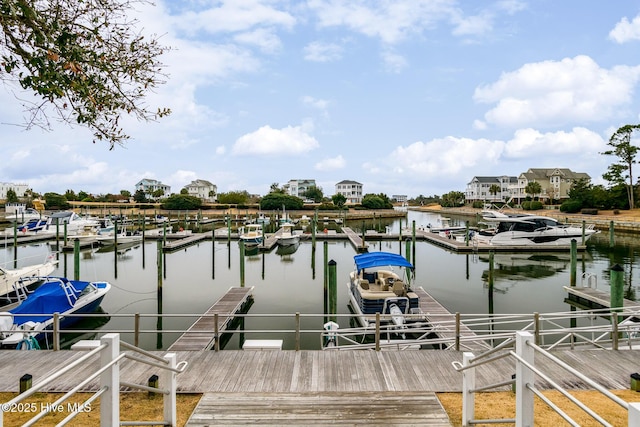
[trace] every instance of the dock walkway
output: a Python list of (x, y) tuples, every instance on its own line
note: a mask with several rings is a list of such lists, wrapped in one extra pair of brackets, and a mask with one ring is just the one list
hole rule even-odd
[[(421, 287), (417, 287), (412, 290), (419, 296), (420, 306), (428, 321), (434, 328), (434, 332), (441, 338), (450, 339), (453, 345), (456, 340), (456, 327), (455, 314), (451, 313), (434, 298)], [(478, 352), (476, 353), (487, 351), (490, 347), (482, 342), (475, 340), (465, 342), (464, 337), (474, 337), (477, 335), (473, 331), (464, 324), (460, 324), (460, 328), (459, 333), (461, 345), (460, 350)]]
[[(610, 293), (590, 287), (582, 286), (562, 286), (567, 291), (569, 303), (574, 302), (581, 307), (592, 309), (611, 308), (611, 300)], [(623, 305), (625, 308), (638, 307), (638, 302), (626, 299), (623, 299)]]
[(226, 329), (234, 318), (234, 314), (242, 310), (242, 308), (252, 296), (254, 287), (232, 287), (219, 299), (199, 318), (194, 322), (192, 326), (169, 347), (169, 351), (189, 351), (208, 350), (214, 347), (215, 343), (215, 314), (218, 314), (218, 332), (221, 333)]
[[(335, 408), (336, 418), (345, 411), (377, 414), (375, 408), (395, 394), (415, 403), (419, 399), (430, 400), (435, 392), (462, 392), (462, 374), (453, 369), (452, 361), (462, 362), (462, 352), (434, 350), (376, 351), (363, 350), (341, 351), (271, 351), (224, 350), (220, 351), (176, 351), (177, 361), (188, 361), (188, 369), (177, 377), (177, 388), (179, 393), (205, 393), (192, 416), (191, 426), (235, 424), (260, 424), (283, 425), (278, 417), (287, 420), (303, 409), (330, 411), (322, 402), (332, 396), (343, 396), (345, 404)], [(551, 353), (576, 370), (588, 373), (589, 377), (605, 388), (613, 390), (629, 389), (629, 374), (637, 372), (640, 350), (605, 351), (601, 350), (558, 350)], [(0, 355), (0, 392), (18, 392), (20, 377), (26, 373), (32, 374), (34, 385), (83, 355), (81, 351), (27, 351), (1, 350)], [(502, 359), (476, 368), (477, 387), (510, 379), (515, 369), (512, 361)], [(544, 357), (535, 361), (559, 386), (568, 390), (593, 389)], [(131, 383), (147, 384), (149, 377), (157, 373), (157, 368), (126, 359), (120, 364), (121, 376)], [(78, 376), (74, 372), (57, 378), (46, 385), (44, 392), (67, 392), (79, 383)], [(413, 423), (403, 418), (399, 425), (429, 425), (427, 414), (418, 411)], [(229, 406), (216, 418), (216, 410), (223, 410), (214, 401), (224, 395), (229, 399)], [(97, 379), (87, 384), (81, 391), (96, 391), (101, 387)], [(550, 389), (548, 382), (537, 377), (535, 385), (541, 389)], [(265, 419), (266, 405), (282, 410)], [(239, 395), (256, 399), (253, 403), (240, 404)], [(376, 424), (375, 420), (362, 418), (362, 425)], [(300, 425), (305, 425), (306, 415), (300, 414)], [(247, 405), (260, 405), (264, 405), (260, 411)], [(386, 425), (395, 425), (390, 418), (385, 418)], [(166, 351), (152, 352), (162, 358)], [(401, 410), (397, 417), (407, 417)], [(317, 417), (326, 420), (326, 413)]]

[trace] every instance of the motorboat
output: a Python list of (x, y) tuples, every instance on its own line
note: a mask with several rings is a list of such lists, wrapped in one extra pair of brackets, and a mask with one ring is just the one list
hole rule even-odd
[(465, 231), (468, 227), (465, 225), (451, 225), (451, 219), (446, 217), (441, 217), (439, 220), (440, 226), (435, 226), (429, 223), (426, 228), (431, 232), (436, 233), (445, 237), (450, 237), (451, 232), (452, 233)]
[(263, 243), (263, 232), (261, 224), (253, 223), (255, 224), (248, 224), (240, 229), (239, 239), (246, 245), (254, 246)]
[(300, 240), (300, 236), (295, 234), (294, 227), (296, 226), (292, 223), (284, 223), (279, 231), (276, 235), (276, 241), (278, 245), (283, 246), (288, 246), (297, 244)]
[(419, 303), (419, 297), (410, 286), (410, 282), (413, 277), (414, 267), (407, 259), (400, 255), (387, 252), (372, 252), (354, 256), (355, 269), (350, 273), (348, 287), (351, 305), (361, 326), (367, 328), (376, 323), (376, 314), (380, 312), (381, 316), (390, 315), (390, 319), (382, 322), (392, 328), (404, 332), (411, 324), (422, 325), (424, 321)]
[(576, 225), (570, 225), (561, 223), (555, 219), (546, 216), (530, 215), (514, 217), (505, 215), (485, 219), (495, 224), (493, 228), (478, 231), (474, 236), (477, 242), (493, 245), (528, 246), (570, 246), (572, 239), (581, 242), (583, 235), (585, 243), (592, 236), (599, 232), (591, 225), (584, 227)]
[(270, 224), (270, 219), (268, 216), (264, 215), (261, 211), (256, 219), (256, 223), (264, 225), (266, 225)]
[(10, 299), (17, 296), (16, 292), (34, 287), (42, 281), (41, 277), (50, 275), (56, 269), (58, 262), (51, 253), (45, 263), (36, 264), (14, 269), (10, 269), (0, 266), (0, 299)]
[(91, 313), (97, 310), (105, 296), (112, 287), (108, 282), (98, 282), (78, 281), (60, 277), (42, 277), (43, 283), (8, 311), (0, 312), (0, 347), (5, 348), (23, 349), (38, 348), (37, 341), (43, 341), (46, 336), (44, 330), (53, 328), (54, 313), (59, 313), (59, 328), (69, 327), (81, 319), (72, 314)]
[(35, 219), (37, 220), (44, 219), (46, 220), (46, 216), (39, 211), (33, 208), (27, 208), (20, 211), (16, 211), (16, 212), (5, 216), (5, 219), (10, 222), (15, 223), (15, 222), (24, 223), (30, 220)]
[(115, 229), (109, 232), (99, 233), (96, 238), (100, 244), (107, 246), (107, 245), (122, 244), (133, 244), (142, 242), (142, 235), (136, 232), (130, 232), (123, 228), (123, 229), (115, 233)]
[(12, 235), (16, 232), (21, 235), (33, 235), (47, 227), (47, 217), (42, 218), (33, 218), (21, 224), (16, 227), (10, 227), (5, 229), (5, 235)]
[(72, 211), (63, 211), (59, 212), (56, 212), (50, 215), (47, 221), (47, 224), (39, 233), (55, 234), (57, 229), (62, 234), (66, 225), (67, 236), (76, 236), (87, 235), (91, 233), (97, 234), (97, 230), (100, 224), (96, 218), (85, 218)]

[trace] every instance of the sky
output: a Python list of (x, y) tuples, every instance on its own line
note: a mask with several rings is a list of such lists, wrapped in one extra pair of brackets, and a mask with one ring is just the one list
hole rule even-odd
[(0, 182), (27, 183), (36, 193), (82, 191), (98, 195), (134, 189), (142, 178), (158, 179), (176, 193), (197, 178), (215, 183), (219, 192), (242, 191), (264, 195), (275, 182), (280, 186), (293, 179), (314, 179), (327, 197), (335, 194), (335, 184), (345, 179), (363, 183), (363, 192), (416, 197), (463, 191), (474, 176), (516, 176), (530, 168), (566, 168), (591, 175), (593, 184), (607, 184), (601, 177), (616, 157), (602, 155), (612, 134), (621, 126), (640, 123), (640, 100), (637, 95), (640, 76), (640, 4), (628, 1), (604, 2), (597, 0), (500, 0), (496, 1), (414, 0), (155, 0), (154, 5), (139, 6), (135, 14), (141, 33), (160, 36), (161, 43), (172, 49), (161, 57), (167, 76), (166, 83), (150, 93), (145, 102), (152, 107), (169, 107), (173, 114), (156, 122), (140, 122), (125, 116), (121, 122), (132, 139), (110, 151), (108, 143), (95, 143), (89, 130), (53, 122), (51, 130), (22, 128), (26, 116), (18, 99), (26, 95), (5, 84), (0, 90), (0, 133), (3, 146)]

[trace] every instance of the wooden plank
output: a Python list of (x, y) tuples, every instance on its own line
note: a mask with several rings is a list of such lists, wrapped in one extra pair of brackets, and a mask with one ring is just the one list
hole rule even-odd
[[(574, 286), (565, 286), (563, 287), (568, 293), (571, 299), (572, 295), (579, 300), (581, 299), (597, 305), (601, 308), (611, 308), (611, 303), (610, 294), (611, 293), (588, 287)], [(638, 303), (632, 300), (624, 299), (623, 304), (624, 307), (637, 307)]]
[(214, 425), (218, 426), (259, 424), (264, 425), (369, 425), (373, 426), (384, 425), (410, 425), (451, 426), (448, 417), (434, 393), (380, 393), (374, 392), (362, 393), (339, 392), (341, 393), (251, 393), (247, 394), (237, 393), (207, 393), (201, 400), (186, 425), (194, 427)]
[(200, 317), (193, 323), (189, 329), (174, 342), (169, 348), (170, 351), (192, 351), (203, 350), (212, 348), (214, 344), (215, 318), (215, 314), (218, 314), (218, 329), (221, 334), (228, 327), (234, 316), (248, 300), (251, 297), (254, 287), (232, 287), (219, 299)]
[[(425, 315), (432, 327), (436, 328), (436, 332), (439, 337), (449, 339), (454, 343), (456, 338), (455, 323), (455, 315), (451, 313), (434, 298), (425, 291), (423, 287), (417, 287), (413, 289), (420, 299), (420, 308)], [(461, 350), (482, 351), (486, 351), (489, 347), (481, 341), (467, 341)], [(460, 326), (460, 337), (474, 337), (477, 335), (472, 330), (462, 323)]]

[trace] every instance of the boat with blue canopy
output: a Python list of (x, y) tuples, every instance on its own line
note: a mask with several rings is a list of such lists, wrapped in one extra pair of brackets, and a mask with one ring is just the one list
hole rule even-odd
[(414, 277), (414, 266), (405, 258), (397, 254), (386, 252), (372, 252), (354, 256), (355, 268), (350, 274), (350, 279), (348, 285), (351, 305), (361, 326), (368, 327), (376, 323), (376, 314), (386, 315), (382, 323), (391, 324), (398, 329), (405, 331), (413, 322), (425, 322), (419, 303), (419, 296), (411, 289), (411, 282)]
[(91, 313), (97, 310), (111, 286), (108, 282), (98, 282), (78, 281), (60, 277), (43, 277), (43, 283), (32, 292), (24, 291), (20, 302), (0, 314), (0, 347), (5, 348), (37, 348), (37, 341), (45, 340), (46, 334), (42, 331), (53, 327), (54, 313), (59, 313), (60, 328), (69, 327), (81, 319), (73, 314)]

